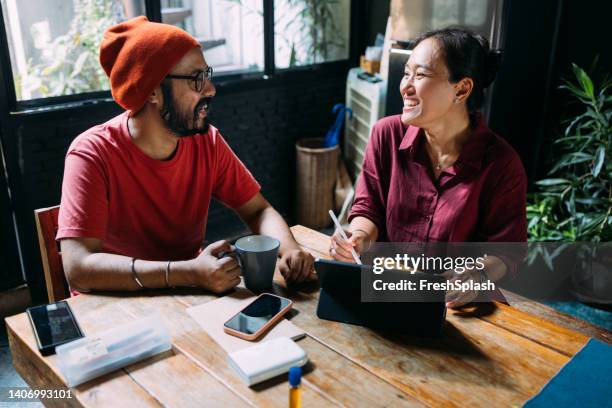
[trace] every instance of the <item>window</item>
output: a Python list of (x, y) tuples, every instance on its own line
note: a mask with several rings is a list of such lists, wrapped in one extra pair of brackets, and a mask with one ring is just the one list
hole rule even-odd
[(502, 0), (459, 0), (434, 0), (432, 4), (432, 27), (439, 28), (457, 24), (469, 27), (481, 32), (487, 32), (490, 24), (492, 14)]
[(350, 0), (274, 0), (275, 25), (274, 29), (275, 57), (275, 65), (279, 68), (284, 68), (349, 59)]
[[(340, 61), (345, 64), (349, 61), (351, 4), (353, 0), (76, 0), (0, 0), (8, 48), (0, 51), (10, 57), (10, 67), (3, 68), (8, 78), (12, 75), (16, 97), (10, 104), (28, 108), (61, 102), (83, 100), (86, 93), (88, 98), (100, 96), (92, 93), (109, 91), (109, 81), (99, 63), (99, 48), (105, 29), (122, 21), (140, 15), (148, 15), (149, 19), (179, 26), (191, 34), (202, 44), (208, 64), (215, 68), (215, 78), (240, 79), (246, 74), (274, 75), (276, 70)], [(156, 11), (149, 7), (159, 7)]]
[(223, 74), (264, 71), (263, 0), (161, 0), (162, 21), (169, 24), (177, 25), (191, 34), (202, 44), (208, 64), (214, 67), (216, 75)]
[(129, 12), (135, 11), (135, 4), (139, 2), (144, 10), (144, 0), (110, 0), (106, 1), (84, 0), (30, 0), (26, 2), (17, 0), (0, 0), (5, 24), (15, 89), (18, 101), (88, 92), (92, 92), (109, 89), (108, 79), (100, 65), (98, 52), (104, 29), (133, 16)]

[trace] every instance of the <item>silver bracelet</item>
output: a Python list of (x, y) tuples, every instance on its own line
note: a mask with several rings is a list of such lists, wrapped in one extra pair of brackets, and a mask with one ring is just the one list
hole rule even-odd
[(169, 282), (169, 278), (170, 268), (171, 261), (169, 260), (166, 267), (165, 273), (165, 277), (166, 287), (169, 288), (170, 288)]
[(133, 278), (137, 284), (138, 284), (141, 289), (144, 289), (144, 287), (137, 275), (135, 269), (135, 264), (136, 258), (132, 258), (131, 263), (131, 270)]

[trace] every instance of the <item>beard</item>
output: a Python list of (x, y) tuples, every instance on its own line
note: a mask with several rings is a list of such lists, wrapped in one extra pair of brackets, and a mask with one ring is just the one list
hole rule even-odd
[[(170, 84), (164, 81), (160, 84), (164, 101), (160, 114), (165, 127), (180, 137), (192, 136), (198, 134), (207, 134), (210, 124), (208, 117), (208, 113), (210, 112), (212, 97), (205, 97), (200, 99), (193, 112), (189, 113), (181, 111), (177, 109), (178, 103), (175, 101)], [(204, 106), (206, 111), (206, 116), (200, 124), (199, 113)]]

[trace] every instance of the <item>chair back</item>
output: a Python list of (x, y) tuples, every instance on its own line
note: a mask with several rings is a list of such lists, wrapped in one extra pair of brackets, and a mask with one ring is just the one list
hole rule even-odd
[(53, 207), (38, 209), (34, 211), (38, 236), (40, 250), (48, 297), (50, 303), (65, 299), (69, 297), (70, 293), (67, 281), (64, 272), (59, 244), (55, 239), (58, 228), (59, 205)]

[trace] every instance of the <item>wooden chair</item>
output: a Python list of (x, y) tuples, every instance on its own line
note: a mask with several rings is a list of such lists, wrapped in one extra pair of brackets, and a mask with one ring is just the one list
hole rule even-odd
[(40, 250), (49, 302), (55, 302), (70, 297), (69, 287), (64, 273), (59, 245), (55, 239), (58, 228), (58, 223), (59, 205), (53, 207), (38, 209), (34, 211), (37, 229)]

